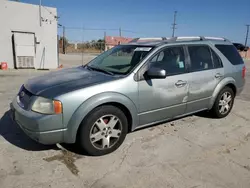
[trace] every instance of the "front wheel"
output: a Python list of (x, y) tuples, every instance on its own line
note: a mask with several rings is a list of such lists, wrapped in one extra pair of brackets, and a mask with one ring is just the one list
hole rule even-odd
[(225, 87), (225, 88), (221, 90), (216, 99), (213, 108), (211, 110), (215, 117), (220, 118), (226, 117), (230, 112), (232, 109), (234, 102), (235, 95), (232, 89), (228, 87)]
[(100, 106), (95, 109), (85, 118), (80, 127), (79, 134), (78, 143), (82, 148), (84, 150), (89, 154), (95, 156), (105, 155), (114, 151), (122, 144), (125, 138), (128, 131), (128, 122), (126, 117), (122, 111), (118, 108), (114, 106)]

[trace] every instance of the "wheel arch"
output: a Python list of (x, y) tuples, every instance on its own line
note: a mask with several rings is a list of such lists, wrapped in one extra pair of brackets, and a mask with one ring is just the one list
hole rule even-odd
[(80, 125), (84, 119), (91, 111), (100, 106), (105, 105), (113, 105), (117, 107), (123, 111), (128, 119), (129, 127), (128, 126), (129, 131), (133, 130), (137, 125), (139, 121), (137, 114), (138, 114), (136, 106), (131, 99), (130, 99), (126, 96), (120, 93), (112, 92), (107, 92), (99, 94), (93, 96), (81, 104), (74, 113), (70, 119), (70, 120), (67, 126), (67, 130), (64, 136), (64, 139), (66, 143), (74, 143), (76, 140), (77, 133), (80, 126)]
[(210, 100), (209, 107), (210, 110), (212, 108), (217, 97), (220, 91), (225, 87), (229, 87), (233, 90), (235, 95), (236, 95), (237, 91), (236, 83), (234, 79), (232, 77), (228, 77), (224, 79), (216, 86), (216, 87), (214, 91)]

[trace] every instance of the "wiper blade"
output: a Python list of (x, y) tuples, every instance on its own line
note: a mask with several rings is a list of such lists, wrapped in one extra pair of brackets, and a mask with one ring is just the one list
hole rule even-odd
[(110, 75), (114, 75), (114, 73), (103, 69), (97, 68), (99, 67), (86, 66), (88, 69), (97, 71), (105, 73)]

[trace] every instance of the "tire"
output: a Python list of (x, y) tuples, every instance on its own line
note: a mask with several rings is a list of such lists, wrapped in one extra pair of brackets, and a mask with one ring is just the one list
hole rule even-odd
[(123, 142), (125, 138), (128, 131), (128, 121), (124, 113), (118, 108), (114, 106), (110, 105), (102, 106), (96, 108), (86, 116), (80, 126), (78, 134), (78, 139), (77, 141), (81, 149), (82, 149), (88, 154), (94, 156), (99, 156), (108, 154), (116, 150)]
[[(211, 110), (212, 113), (214, 117), (219, 118), (223, 118), (225, 117), (231, 112), (234, 102), (235, 95), (233, 91), (230, 87), (226, 87), (221, 90), (216, 99), (212, 109)], [(225, 102), (220, 102), (223, 100), (223, 96), (225, 96), (226, 95), (227, 97), (231, 96), (231, 98), (230, 102), (228, 102), (229, 107), (226, 107), (226, 102), (224, 101), (230, 101), (228, 100), (223, 101)], [(224, 106), (224, 110), (222, 110), (223, 107), (221, 106)]]

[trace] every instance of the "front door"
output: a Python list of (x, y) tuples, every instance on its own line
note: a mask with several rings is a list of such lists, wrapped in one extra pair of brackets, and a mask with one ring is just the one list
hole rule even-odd
[(186, 77), (189, 84), (189, 90), (187, 104), (187, 108), (186, 113), (190, 113), (202, 110), (207, 109), (214, 91), (218, 83), (223, 79), (224, 75), (224, 71), (222, 63), (220, 59), (216, 54), (209, 46), (205, 45), (191, 45), (187, 47), (190, 59), (190, 66), (189, 70), (190, 72)]
[(185, 58), (184, 51), (183, 47), (175, 46), (177, 47), (168, 47), (161, 50), (149, 60), (149, 67), (155, 67), (163, 69), (166, 71), (167, 75), (166, 79), (144, 79), (138, 82), (139, 96), (139, 112), (140, 126), (158, 122), (167, 119), (172, 118), (181, 114), (185, 113), (187, 96), (188, 92), (188, 84), (186, 78), (186, 63)]

